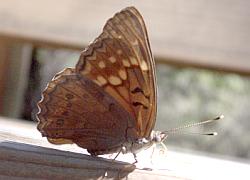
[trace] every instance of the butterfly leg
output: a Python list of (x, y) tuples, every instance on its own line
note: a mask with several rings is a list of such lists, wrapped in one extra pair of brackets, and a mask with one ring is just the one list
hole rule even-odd
[(139, 163), (138, 162), (137, 157), (135, 153), (133, 153), (133, 154), (135, 161), (133, 164)]
[(166, 145), (162, 142), (159, 144), (161, 144), (164, 150), (163, 149), (163, 154), (165, 154), (165, 151), (166, 153), (168, 149), (167, 149)]
[(152, 166), (153, 164), (153, 155), (155, 151), (156, 145), (154, 144), (152, 148), (152, 152), (150, 158), (150, 162)]
[(112, 161), (115, 161), (118, 156), (119, 156), (122, 151), (122, 148), (121, 148), (115, 157)]
[[(112, 159), (111, 163), (113, 164), (116, 159), (120, 154), (122, 152), (122, 148), (121, 148), (114, 158), (115, 159)], [(108, 177), (108, 170), (107, 170), (104, 175), (103, 177), (106, 178)], [(119, 172), (118, 175), (119, 176)], [(121, 178), (119, 178), (119, 179), (120, 179)]]

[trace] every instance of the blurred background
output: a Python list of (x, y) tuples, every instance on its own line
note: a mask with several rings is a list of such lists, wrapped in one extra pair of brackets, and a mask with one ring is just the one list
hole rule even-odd
[[(190, 129), (189, 132), (209, 132), (216, 131), (220, 134), (215, 137), (210, 137), (194, 135), (178, 135), (170, 136), (165, 143), (171, 149), (176, 149), (182, 151), (201, 151), (233, 159), (238, 159), (249, 162), (250, 156), (250, 42), (250, 2), (241, 0), (235, 1), (231, 0), (223, 1), (207, 0), (193, 1), (178, 0), (140, 1), (124, 1), (120, 2), (113, 0), (100, 1), (88, 0), (82, 1), (78, 0), (72, 1), (66, 0), (56, 1), (24, 1), (10, 0), (0, 2), (0, 116), (20, 119), (20, 123), (27, 121), (36, 121), (35, 116), (37, 112), (36, 104), (40, 99), (41, 92), (56, 73), (67, 67), (74, 67), (79, 57), (80, 51), (99, 35), (107, 19), (125, 7), (133, 5), (141, 12), (146, 23), (153, 53), (157, 64), (157, 74), (159, 95), (157, 123), (155, 129), (160, 130), (165, 130), (214, 117), (223, 113), (226, 118), (219, 122), (203, 127)], [(5, 126), (1, 122), (0, 126)]]

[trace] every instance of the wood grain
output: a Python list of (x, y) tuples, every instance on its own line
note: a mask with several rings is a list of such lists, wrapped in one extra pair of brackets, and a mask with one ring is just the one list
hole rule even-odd
[[(13, 176), (36, 178), (46, 178), (50, 179), (53, 178), (60, 179), (58, 178), (71, 179), (97, 179), (104, 176), (107, 171), (109, 177), (118, 177), (116, 176), (124, 177), (128, 175), (128, 173), (134, 170), (134, 166), (128, 164), (118, 163), (114, 163), (110, 162), (100, 159), (93, 158), (87, 155), (66, 152), (30, 145), (24, 143), (6, 142), (2, 142), (0, 146), (0, 160), (1, 158), (0, 165), (0, 170), (2, 175)], [(118, 172), (122, 170), (121, 174)]]

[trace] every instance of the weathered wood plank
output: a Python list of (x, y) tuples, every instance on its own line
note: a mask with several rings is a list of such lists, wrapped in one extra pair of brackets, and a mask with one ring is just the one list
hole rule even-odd
[(80, 49), (94, 39), (101, 31), (102, 27), (107, 19), (111, 17), (114, 13), (127, 6), (134, 5), (140, 10), (144, 17), (148, 28), (154, 54), (165, 62), (180, 65), (196, 66), (230, 71), (247, 74), (250, 74), (250, 38), (249, 34), (250, 30), (249, 12), (250, 2), (242, 0), (238, 1), (228, 0), (217, 1), (213, 0), (209, 1), (203, 0), (199, 1), (171, 0), (166, 1), (160, 0), (156, 3), (152, 0), (145, 2), (136, 0), (132, 3), (124, 1), (118, 3), (113, 0), (98, 2), (98, 5), (90, 1), (84, 1), (77, 0), (73, 2), (68, 0), (62, 0), (60, 3), (47, 0), (37, 2), (29, 1), (22, 2), (15, 0), (10, 1), (5, 1), (0, 4), (0, 36), (19, 41), (26, 41), (31, 42), (37, 45), (49, 45)]
[(103, 179), (105, 176), (105, 179), (133, 179), (137, 178), (150, 179), (183, 179), (183, 177), (171, 174), (165, 171), (160, 171), (158, 172), (141, 170), (137, 169), (135, 165), (118, 161), (114, 161), (99, 157), (93, 157), (83, 153), (82, 149), (70, 145), (62, 147), (49, 144), (45, 139), (40, 137), (40, 133), (36, 129), (35, 124), (26, 122), (20, 122), (0, 117), (0, 177), (15, 178), (19, 177), (23, 178), (62, 179)]
[(13, 177), (17, 176), (22, 177), (56, 179), (97, 179), (101, 177), (104, 177), (106, 172), (110, 178), (117, 177), (123, 177), (127, 176), (129, 172), (133, 171), (135, 168), (133, 165), (125, 164), (114, 162), (114, 163), (103, 160), (99, 158), (93, 158), (87, 155), (80, 154), (67, 152), (34, 146), (26, 144), (11, 142), (2, 142), (0, 145), (0, 174), (8, 176)]
[(165, 179), (250, 179), (249, 171), (250, 165), (245, 163), (214, 158), (206, 156), (185, 154), (175, 152), (168, 152), (168, 158), (162, 158), (157, 162), (162, 164), (164, 168), (157, 169), (158, 166), (151, 171), (139, 169), (133, 165), (128, 163), (110, 160), (102, 158), (97, 158), (84, 154), (83, 150), (72, 145), (66, 146), (58, 146), (49, 144), (44, 138), (41, 138), (39, 132), (35, 129), (35, 124), (24, 121), (19, 121), (0, 117), (0, 179), (27, 179), (25, 178), (40, 179), (102, 179), (107, 171), (107, 177), (104, 179), (114, 179), (118, 178), (129, 179), (154, 179), (158, 180)]

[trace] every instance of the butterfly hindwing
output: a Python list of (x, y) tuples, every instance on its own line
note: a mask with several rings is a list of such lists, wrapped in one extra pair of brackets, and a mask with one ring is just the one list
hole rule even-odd
[(136, 138), (135, 130), (128, 131), (129, 126), (134, 128), (135, 124), (130, 124), (130, 114), (125, 111), (118, 103), (98, 86), (90, 80), (84, 77), (79, 77), (74, 71), (74, 69), (67, 69), (55, 76), (43, 93), (43, 98), (39, 104), (40, 111), (38, 114), (39, 123), (38, 128), (42, 135), (47, 137), (49, 141), (55, 144), (75, 143), (81, 147), (88, 149), (88, 151), (94, 154), (102, 154), (102, 151), (116, 151), (121, 147), (123, 143), (128, 141), (126, 134), (129, 133), (130, 141), (134, 141)]

